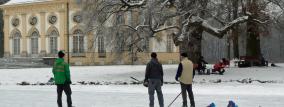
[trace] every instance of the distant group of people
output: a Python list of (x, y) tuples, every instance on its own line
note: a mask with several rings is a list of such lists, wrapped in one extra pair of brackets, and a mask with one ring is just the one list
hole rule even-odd
[(230, 63), (226, 58), (222, 58), (222, 59), (218, 61), (220, 62), (215, 63), (211, 72), (209, 69), (206, 71), (206, 64), (208, 64), (204, 59), (203, 55), (202, 57), (201, 55), (199, 59), (197, 62), (197, 66), (196, 70), (198, 71), (198, 74), (209, 74), (214, 73), (212, 74), (217, 73), (223, 75), (223, 74), (225, 71), (224, 67), (225, 69), (225, 67), (230, 65)]

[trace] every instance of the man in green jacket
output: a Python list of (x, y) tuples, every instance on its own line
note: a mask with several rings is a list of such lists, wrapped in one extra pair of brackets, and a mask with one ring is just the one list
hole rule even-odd
[(72, 92), (70, 87), (71, 81), (70, 76), (70, 72), (69, 65), (65, 62), (64, 61), (64, 57), (65, 55), (63, 51), (59, 51), (58, 53), (58, 57), (55, 62), (52, 71), (54, 76), (55, 82), (55, 83), (57, 86), (57, 101), (58, 107), (62, 107), (62, 92), (64, 91), (67, 97), (67, 101), (68, 107), (72, 107), (72, 103), (71, 96)]

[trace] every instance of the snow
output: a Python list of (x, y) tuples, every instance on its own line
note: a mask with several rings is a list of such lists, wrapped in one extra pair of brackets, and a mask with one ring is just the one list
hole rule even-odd
[(3, 5), (9, 5), (22, 4), (33, 3), (40, 2), (53, 1), (51, 0), (10, 0), (10, 1)]
[[(212, 102), (216, 103), (217, 107), (226, 107), (229, 100), (233, 100), (241, 107), (284, 107), (284, 76), (284, 64), (276, 64), (281, 66), (279, 67), (262, 67), (240, 68), (233, 67), (227, 68), (224, 75), (195, 75), (193, 89), (197, 107), (204, 107)], [(71, 67), (71, 76), (73, 84), (71, 87), (73, 92), (72, 96), (73, 100), (73, 104), (77, 107), (144, 107), (148, 106), (148, 98), (147, 89), (141, 85), (131, 85), (131, 76), (135, 77), (140, 80), (144, 80), (145, 66), (143, 65), (138, 65), (132, 66), (124, 65), (122, 66), (81, 66)], [(25, 81), (31, 83), (46, 83), (52, 75), (51, 68), (32, 68), (28, 69), (0, 69), (0, 103), (1, 107), (56, 107), (56, 86), (52, 85), (29, 85), (25, 86), (17, 85), (15, 84)], [(180, 87), (179, 84), (163, 84), (163, 90), (165, 101), (165, 107), (176, 97), (180, 91)], [(177, 67), (177, 65), (164, 65), (164, 82), (175, 82), (174, 78)], [(92, 82), (109, 82), (113, 83), (120, 82), (124, 82), (129, 83), (126, 85), (117, 85), (113, 84), (105, 85), (82, 85), (77, 83), (81, 81)], [(179, 107), (183, 103), (180, 96), (172, 106), (173, 107)], [(261, 83), (256, 81), (240, 83), (235, 80), (242, 81), (256, 80), (265, 81), (270, 81), (270, 83)], [(156, 97), (155, 102), (156, 106), (158, 106), (157, 99)], [(66, 100), (64, 95), (63, 99), (64, 105)], [(221, 82), (215, 82), (221, 80)]]
[(202, 26), (206, 28), (207, 29), (211, 29), (215, 34), (219, 34), (219, 32), (220, 34), (219, 29), (215, 28), (209, 24), (207, 20), (204, 20), (202, 24)]
[(126, 0), (120, 0), (121, 2), (128, 6), (132, 7), (136, 6), (140, 6), (144, 5), (147, 1), (148, 0), (130, 0), (132, 1)]
[(227, 25), (223, 28), (221, 29), (223, 30), (228, 29), (228, 28), (233, 26), (235, 24), (242, 22), (246, 20), (248, 20), (249, 17), (247, 16), (242, 16), (244, 17), (240, 17), (234, 20)]
[[(202, 23), (203, 28), (204, 26), (205, 31), (210, 32), (212, 34), (218, 35), (216, 36), (221, 37), (225, 34), (223, 33), (225, 33), (232, 27), (237, 24), (245, 22), (247, 20), (248, 20), (249, 17), (247, 16), (242, 16), (244, 17), (240, 17), (225, 25), (224, 27), (220, 28), (219, 29), (214, 27), (209, 24), (207, 20), (204, 20)], [(258, 22), (262, 23), (261, 21)], [(219, 34), (221, 36), (218, 36)]]
[(281, 4), (277, 5), (277, 1), (276, 4), (271, 2), (271, 3), (268, 4), (265, 9), (265, 13), (267, 13), (272, 17), (274, 17), (278, 15), (283, 13), (283, 10), (284, 8), (279, 6)]

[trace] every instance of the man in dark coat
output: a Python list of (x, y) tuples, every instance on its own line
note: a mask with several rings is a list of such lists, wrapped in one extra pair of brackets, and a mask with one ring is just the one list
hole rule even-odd
[(148, 91), (150, 103), (149, 105), (150, 107), (154, 107), (154, 96), (155, 90), (157, 93), (160, 107), (164, 107), (164, 102), (163, 95), (161, 87), (163, 84), (163, 70), (162, 65), (158, 62), (157, 55), (156, 53), (151, 53), (151, 58), (152, 58), (148, 64), (147, 65), (146, 67), (145, 80), (143, 81), (148, 82)]

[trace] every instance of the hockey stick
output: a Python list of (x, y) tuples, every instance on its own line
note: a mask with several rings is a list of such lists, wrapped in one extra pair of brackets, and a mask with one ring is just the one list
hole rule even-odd
[(180, 96), (182, 92), (180, 92), (175, 98), (168, 106), (169, 107), (173, 104), (176, 99)]
[(132, 79), (138, 82), (142, 82), (137, 79), (133, 77), (129, 77)]

